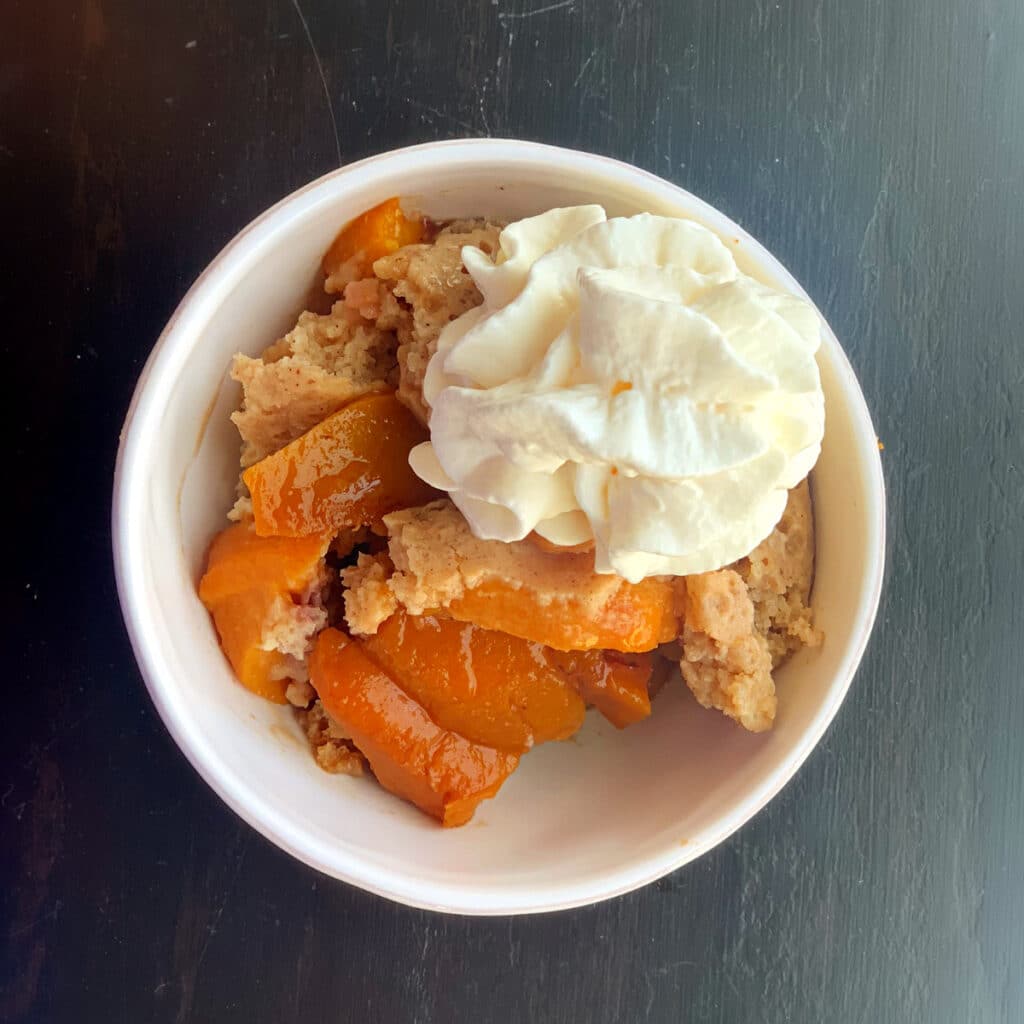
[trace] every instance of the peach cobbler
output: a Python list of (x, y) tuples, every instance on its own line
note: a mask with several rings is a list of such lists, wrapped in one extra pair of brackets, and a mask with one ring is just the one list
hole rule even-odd
[(243, 393), (233, 420), (242, 438), (238, 499), (211, 547), (199, 590), (237, 679), (264, 699), (293, 705), (319, 765), (328, 772), (374, 775), (381, 785), (448, 825), (464, 824), (536, 744), (572, 737), (590, 706), (620, 729), (645, 719), (660, 686), (684, 684), (702, 706), (719, 710), (753, 733), (770, 729), (777, 711), (773, 670), (798, 648), (821, 643), (808, 602), (814, 564), (814, 528), (807, 476), (820, 451), (825, 412), (815, 358), (820, 324), (809, 304), (744, 276), (719, 237), (692, 221), (648, 215), (610, 219), (596, 205), (554, 210), (504, 226), (484, 219), (437, 223), (405, 213), (393, 198), (346, 225), (323, 258), (323, 307), (301, 313), (294, 329), (255, 358), (237, 354), (230, 371)]

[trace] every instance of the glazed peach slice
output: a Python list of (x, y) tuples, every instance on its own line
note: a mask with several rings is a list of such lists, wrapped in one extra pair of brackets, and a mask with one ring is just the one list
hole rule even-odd
[(264, 538), (257, 536), (249, 523), (240, 523), (223, 530), (214, 540), (209, 551), (206, 571), (199, 585), (199, 596), (213, 618), (222, 647), (238, 679), (255, 694), (278, 703), (284, 703), (288, 677), (289, 658), (279, 651), (263, 649), (264, 635), (272, 621), (295, 607), (295, 599), (318, 579), (330, 537), (284, 538)]
[(242, 476), (251, 494), (256, 532), (262, 536), (299, 537), (337, 532), (374, 523), (385, 513), (427, 501), (437, 493), (415, 475), (408, 462), (409, 449), (427, 438), (426, 430), (393, 393), (366, 395), (342, 407), (296, 440), (247, 469)]
[(361, 639), (362, 648), (425, 709), (436, 723), (473, 741), (502, 750), (521, 753), (545, 741), (564, 739), (576, 732), (584, 720), (585, 704), (563, 671), (549, 660), (540, 645), (453, 619), (411, 616), (400, 610), (380, 626), (376, 634)]
[[(626, 652), (643, 652), (675, 637), (677, 630), (671, 587), (662, 580), (648, 579), (636, 585), (624, 582), (597, 608), (584, 599), (570, 598), (547, 600), (544, 593), (531, 589), (528, 581), (518, 588), (496, 580), (488, 581), (453, 600), (447, 609), (453, 617), (490, 629), (506, 632), (563, 651), (605, 649)], [(593, 564), (590, 556), (563, 555), (554, 558), (583, 558)]]
[(390, 198), (362, 214), (345, 226), (333, 241), (323, 260), (323, 270), (328, 279), (343, 277), (342, 284), (367, 276), (371, 271), (373, 262), (407, 245), (421, 242), (426, 236), (426, 224), (422, 218), (408, 217), (401, 211), (399, 198)]
[(475, 744), (441, 726), (351, 639), (336, 629), (327, 629), (320, 634), (309, 662), (310, 678), (327, 712), (348, 732), (357, 748), (367, 758), (379, 782), (386, 789), (412, 803), (448, 827), (467, 823), (482, 800), (492, 797), (518, 764), (518, 755)]
[(582, 698), (596, 709), (617, 728), (622, 729), (649, 716), (651, 712), (649, 687), (654, 665), (652, 654), (623, 654), (611, 651), (549, 651), (548, 657), (576, 687)]

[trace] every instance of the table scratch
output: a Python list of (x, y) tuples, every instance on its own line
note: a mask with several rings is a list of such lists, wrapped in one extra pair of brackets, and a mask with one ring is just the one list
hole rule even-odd
[(573, 83), (573, 89), (577, 88), (587, 70), (597, 53), (597, 48), (594, 48), (590, 53), (581, 66), (577, 75)]
[(552, 12), (561, 9), (574, 7), (576, 0), (560, 0), (560, 2), (553, 3), (546, 6), (529, 10), (518, 12), (507, 12), (498, 14), (498, 20), (503, 23), (509, 20), (520, 20)]
[(332, 127), (338, 165), (343, 163), (338, 127), (330, 92), (319, 53), (312, 36), (309, 25), (298, 0), (290, 0), (301, 23), (318, 71)]

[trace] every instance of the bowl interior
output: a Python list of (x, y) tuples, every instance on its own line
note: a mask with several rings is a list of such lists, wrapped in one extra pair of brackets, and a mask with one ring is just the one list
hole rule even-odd
[(870, 629), (881, 571), (881, 489), (873, 431), (847, 362), (827, 329), (819, 360), (826, 396), (828, 430), (814, 478), (818, 562), (813, 604), (827, 639), (821, 651), (801, 653), (778, 673), (780, 704), (775, 731), (756, 737), (694, 704), (679, 680), (665, 688), (651, 719), (620, 734), (593, 713), (575, 740), (540, 747), (466, 828), (445, 831), (368, 780), (326, 775), (316, 767), (289, 710), (253, 698), (233, 679), (195, 589), (205, 551), (233, 498), (239, 439), (228, 418), (240, 395), (225, 373), (234, 351), (256, 354), (293, 324), (323, 251), (342, 223), (395, 193), (434, 217), (481, 215), (512, 219), (559, 205), (601, 202), (611, 215), (647, 211), (694, 217), (711, 226), (733, 247), (746, 270), (787, 289), (799, 290), (785, 271), (727, 219), (674, 186), (612, 162), (540, 147), (466, 144), (409, 151), (365, 162), (315, 183), (262, 217), (225, 250), (184, 301), (148, 366), (131, 412), (119, 470), (115, 530), (122, 601), (138, 656), (159, 711), (190, 760), (235, 810), (280, 845), (327, 873), (404, 902), (472, 913), (522, 912), (585, 903), (635, 887), (688, 860), (725, 837), (777, 791), (814, 745), (841, 700)]

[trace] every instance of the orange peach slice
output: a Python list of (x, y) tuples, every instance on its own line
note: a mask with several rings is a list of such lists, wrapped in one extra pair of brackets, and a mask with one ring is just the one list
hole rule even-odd
[(550, 651), (548, 657), (576, 686), (582, 698), (594, 707), (617, 728), (622, 729), (649, 716), (651, 712), (649, 689), (653, 668), (653, 657), (649, 654), (622, 655), (617, 652), (591, 650), (593, 651)]
[[(490, 629), (504, 632), (563, 651), (605, 649), (627, 652), (647, 651), (674, 638), (678, 630), (671, 584), (655, 577), (633, 585), (624, 580), (600, 607), (592, 607), (584, 600), (573, 598), (547, 599), (546, 595), (530, 588), (528, 577), (517, 589), (492, 578), (454, 599), (446, 609), (453, 617)], [(593, 560), (590, 555), (562, 555), (555, 558)]]
[(584, 719), (585, 705), (563, 671), (547, 659), (545, 649), (528, 641), (452, 619), (412, 616), (400, 610), (381, 625), (376, 634), (361, 639), (362, 648), (443, 728), (456, 732), (473, 742), (519, 754), (542, 742), (567, 738), (578, 730)]
[(347, 281), (365, 277), (371, 272), (373, 262), (407, 245), (421, 242), (426, 237), (426, 225), (422, 218), (409, 218), (402, 212), (399, 199), (391, 198), (360, 215), (343, 228), (333, 241), (323, 260), (323, 270), (328, 279), (342, 273)]
[(238, 679), (252, 692), (276, 703), (285, 703), (288, 660), (281, 652), (262, 649), (264, 626), (281, 601), (290, 601), (310, 585), (316, 577), (328, 546), (330, 537), (284, 538), (263, 538), (256, 535), (249, 523), (240, 523), (222, 531), (213, 541), (208, 555), (207, 568), (199, 587), (199, 596), (213, 618), (222, 647)]
[(354, 642), (338, 630), (328, 629), (320, 634), (309, 663), (311, 681), (328, 713), (348, 732), (358, 749), (367, 758), (380, 785), (438, 819), (445, 827), (466, 824), (481, 801), (493, 796), (518, 764), (518, 755), (476, 744), (442, 727)]
[(251, 493), (256, 532), (262, 536), (300, 537), (338, 532), (375, 523), (386, 512), (427, 502), (436, 493), (415, 474), (407, 462), (410, 449), (427, 438), (426, 430), (393, 393), (367, 395), (348, 404), (288, 445), (247, 469), (242, 476)]

